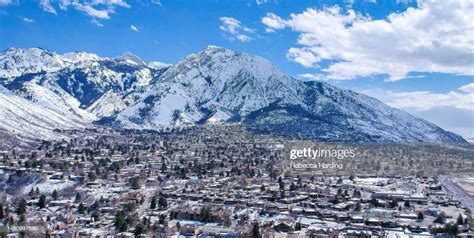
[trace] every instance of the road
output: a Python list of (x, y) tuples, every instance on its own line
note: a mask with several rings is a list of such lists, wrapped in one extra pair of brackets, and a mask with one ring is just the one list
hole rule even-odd
[(446, 188), (451, 195), (452, 195), (454, 199), (458, 200), (463, 206), (467, 208), (472, 212), (474, 211), (474, 199), (461, 189), (453, 182), (449, 176), (445, 176), (440, 179), (440, 181), (444, 188)]

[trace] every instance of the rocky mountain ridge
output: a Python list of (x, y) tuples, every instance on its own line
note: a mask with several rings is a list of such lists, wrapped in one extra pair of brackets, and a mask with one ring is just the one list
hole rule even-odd
[(92, 53), (78, 52), (61, 55), (37, 48), (27, 49), (8, 49), (0, 54), (0, 84), (14, 96), (77, 122), (81, 126), (85, 124), (138, 129), (153, 129), (172, 126), (190, 126), (200, 124), (221, 124), (236, 123), (258, 128), (260, 132), (269, 132), (292, 136), (298, 135), (309, 139), (329, 141), (440, 142), (456, 143), (465, 141), (462, 137), (446, 131), (431, 123), (413, 116), (403, 111), (390, 107), (375, 99), (349, 90), (340, 89), (325, 82), (304, 82), (288, 76), (266, 59), (252, 55), (210, 45), (201, 52), (190, 55), (174, 65), (152, 62), (148, 63), (128, 52), (116, 58), (102, 58)]

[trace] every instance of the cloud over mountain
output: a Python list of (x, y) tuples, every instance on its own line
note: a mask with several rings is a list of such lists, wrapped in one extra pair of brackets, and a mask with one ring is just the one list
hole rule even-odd
[(288, 58), (306, 67), (319, 67), (322, 62), (329, 62), (329, 66), (319, 69), (328, 79), (345, 80), (374, 75), (386, 74), (391, 81), (403, 79), (411, 72), (449, 73), (459, 75), (474, 75), (474, 60), (472, 56), (474, 52), (474, 16), (472, 12), (474, 8), (474, 1), (459, 0), (459, 1), (420, 1), (417, 8), (410, 7), (406, 11), (398, 13), (392, 13), (385, 19), (373, 19), (369, 16), (360, 14), (351, 9), (345, 12), (338, 6), (327, 7), (322, 9), (309, 8), (302, 12), (290, 14), (289, 18), (285, 19), (273, 13), (268, 13), (262, 20), (267, 32), (288, 28), (298, 33), (298, 45), (290, 48), (287, 54)]
[(243, 42), (247, 42), (253, 39), (252, 38), (249, 34), (256, 32), (255, 31), (255, 30), (245, 26), (238, 20), (234, 18), (230, 17), (220, 17), (219, 19), (221, 22), (220, 29), (224, 32), (228, 34), (229, 34), (229, 39), (233, 40), (237, 40)]

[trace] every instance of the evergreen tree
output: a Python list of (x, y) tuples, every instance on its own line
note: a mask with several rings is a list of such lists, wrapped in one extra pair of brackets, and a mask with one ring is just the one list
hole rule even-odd
[(206, 206), (203, 206), (201, 209), (200, 213), (201, 221), (206, 223), (211, 221), (211, 215), (210, 208)]
[(258, 223), (254, 223), (253, 229), (252, 232), (252, 237), (256, 238), (260, 238), (261, 236), (260, 234), (259, 227)]
[(424, 214), (420, 211), (417, 216), (417, 219), (420, 220), (424, 220)]
[(155, 209), (156, 207), (156, 202), (157, 204), (156, 197), (153, 197), (151, 201), (150, 208), (151, 209)]
[(88, 171), (88, 176), (87, 176), (90, 182), (91, 181), (92, 182), (96, 180), (97, 177), (95, 173), (91, 171), (89, 173)]
[(360, 202), (357, 202), (355, 209), (355, 211), (360, 212), (362, 208), (361, 209), (361, 205)]
[(78, 209), (78, 213), (83, 214), (84, 214), (85, 210), (85, 207), (83, 203), (81, 202), (79, 205)]
[(118, 232), (123, 232), (127, 230), (126, 216), (125, 215), (124, 211), (120, 210), (116, 213), (114, 225), (116, 230), (120, 231)]
[(176, 228), (179, 232), (181, 230), (181, 226), (180, 222), (177, 222), (176, 224)]
[(284, 190), (284, 186), (285, 188), (283, 180), (280, 176), (278, 179), (279, 188), (280, 190)]
[(55, 200), (59, 199), (58, 198), (58, 193), (56, 189), (52, 192), (52, 198)]
[(81, 194), (80, 193), (76, 193), (75, 198), (75, 202), (80, 202), (81, 200)]
[(27, 204), (26, 200), (25, 199), (21, 199), (19, 202), (17, 210), (17, 214), (19, 214), (20, 215), (25, 213), (26, 212)]
[(162, 225), (165, 225), (166, 223), (166, 215), (162, 214), (159, 216), (159, 220), (158, 223)]
[(5, 216), (4, 212), (4, 208), (2, 203), (0, 203), (0, 220), (3, 220)]
[(146, 227), (142, 224), (137, 224), (134, 231), (134, 235), (138, 237), (140, 235), (145, 233), (146, 231)]
[(167, 168), (167, 167), (166, 163), (162, 163), (161, 167), (161, 171), (162, 173), (166, 172)]
[(131, 188), (137, 190), (135, 189), (140, 189), (139, 178), (137, 177), (132, 177), (129, 182), (130, 182), (130, 184)]
[(22, 223), (26, 221), (26, 217), (24, 213), (22, 213), (21, 215), (20, 213), (19, 219), (19, 223)]
[(167, 207), (167, 201), (165, 197), (161, 196), (160, 197), (158, 202), (158, 206), (162, 209)]
[(46, 197), (45, 195), (41, 195), (39, 199), (38, 204), (39, 208), (41, 208), (41, 209), (46, 207)]
[(34, 197), (35, 193), (33, 188), (32, 187), (29, 193), (29, 196), (32, 197)]
[(433, 222), (435, 223), (444, 224), (446, 219), (443, 213), (440, 213)]
[(457, 219), (457, 222), (455, 222), (459, 225), (463, 225), (464, 224), (464, 220), (461, 214), (460, 213)]
[(290, 186), (290, 191), (295, 191), (296, 189), (296, 185), (293, 183), (291, 183)]

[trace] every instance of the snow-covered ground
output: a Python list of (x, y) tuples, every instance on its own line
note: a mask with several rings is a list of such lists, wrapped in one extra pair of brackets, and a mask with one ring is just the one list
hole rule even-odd
[(55, 180), (48, 179), (41, 181), (42, 180), (37, 180), (34, 182), (28, 185), (23, 188), (22, 193), (25, 194), (31, 191), (32, 188), (36, 190), (37, 187), (40, 192), (41, 193), (52, 193), (54, 190), (59, 191), (75, 185), (77, 183), (72, 181), (67, 180), (61, 181), (63, 180)]
[(0, 128), (7, 131), (12, 134), (23, 138), (38, 139), (38, 138), (55, 140), (65, 137), (53, 131), (55, 129), (80, 129), (86, 126), (83, 122), (68, 117), (46, 107), (43, 107), (30, 101), (16, 95), (0, 85)]

